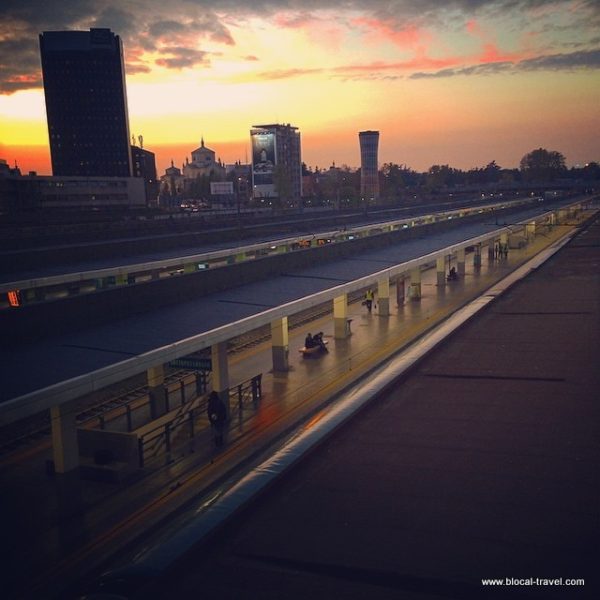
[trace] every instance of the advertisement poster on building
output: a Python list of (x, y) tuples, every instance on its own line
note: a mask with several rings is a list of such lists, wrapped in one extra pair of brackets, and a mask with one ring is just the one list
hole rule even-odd
[[(273, 184), (273, 173), (275, 165), (275, 135), (271, 132), (260, 132), (256, 131), (252, 133), (252, 146), (253, 172), (255, 183), (262, 184)], [(256, 181), (257, 176), (259, 175), (260, 181)]]

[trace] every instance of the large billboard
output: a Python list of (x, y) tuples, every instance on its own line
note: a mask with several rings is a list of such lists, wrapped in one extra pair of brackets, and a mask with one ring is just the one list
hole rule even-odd
[(275, 133), (273, 132), (258, 130), (252, 130), (251, 134), (252, 150), (252, 173), (253, 179), (254, 197), (271, 197), (275, 196), (274, 176), (274, 171), (276, 163), (276, 146)]

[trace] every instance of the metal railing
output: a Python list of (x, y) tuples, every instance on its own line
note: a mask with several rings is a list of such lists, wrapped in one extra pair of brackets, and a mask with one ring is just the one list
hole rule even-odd
[[(229, 389), (230, 407), (232, 406), (232, 402), (236, 402), (240, 417), (242, 415), (244, 409), (249, 408), (256, 409), (259, 401), (262, 395), (262, 374), (259, 374), (249, 380), (241, 383), (234, 387)], [(231, 407), (230, 409), (230, 418), (231, 416)]]
[[(143, 468), (158, 460), (164, 459), (165, 465), (172, 461), (171, 455), (173, 451), (190, 443), (202, 433), (210, 431), (210, 426), (207, 416), (207, 409), (208, 395), (204, 395), (183, 411), (179, 412), (174, 417), (141, 435), (138, 440), (139, 466)], [(248, 416), (249, 411), (255, 412), (262, 396), (262, 373), (229, 389), (230, 408), (229, 413), (229, 422), (237, 417), (242, 420)]]
[[(84, 412), (78, 415), (77, 423), (79, 427), (92, 424), (95, 420), (98, 428), (103, 430), (109, 428), (116, 431), (124, 431), (131, 432), (147, 423), (151, 418), (151, 398), (148, 386), (143, 386), (128, 392), (122, 396), (111, 400)], [(169, 381), (165, 382), (165, 402), (166, 412), (170, 412), (178, 405), (183, 406), (191, 402), (206, 392), (209, 384), (210, 372), (198, 371), (192, 381), (185, 381), (189, 374), (178, 373)]]

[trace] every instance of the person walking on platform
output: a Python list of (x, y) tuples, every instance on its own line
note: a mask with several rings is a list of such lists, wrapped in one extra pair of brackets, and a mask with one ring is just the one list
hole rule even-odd
[(372, 290), (368, 289), (365, 295), (365, 304), (369, 313), (371, 313), (374, 299), (374, 295)]
[(216, 391), (212, 391), (209, 396), (207, 408), (208, 417), (212, 427), (214, 438), (215, 446), (219, 447), (223, 445), (224, 441), (224, 431), (227, 417), (225, 404), (224, 403)]

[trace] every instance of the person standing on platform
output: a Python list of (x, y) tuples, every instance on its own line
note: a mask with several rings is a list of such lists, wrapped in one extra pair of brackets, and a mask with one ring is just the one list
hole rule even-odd
[(374, 299), (374, 294), (372, 290), (368, 289), (365, 295), (365, 304), (369, 313), (371, 313)]
[(212, 391), (209, 396), (207, 408), (208, 417), (212, 427), (213, 431), (215, 445), (218, 447), (222, 446), (224, 442), (224, 431), (227, 417), (225, 404), (224, 403), (216, 391)]

